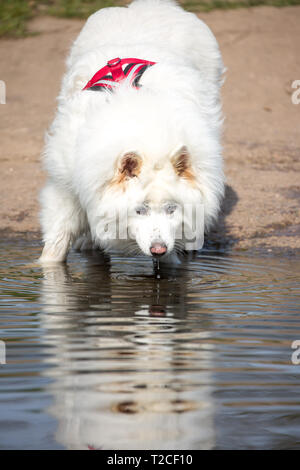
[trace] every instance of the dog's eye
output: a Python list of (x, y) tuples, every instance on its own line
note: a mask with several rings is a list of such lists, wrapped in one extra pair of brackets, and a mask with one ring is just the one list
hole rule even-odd
[(143, 205), (144, 206), (140, 206), (136, 208), (136, 213), (139, 215), (147, 215), (148, 211), (148, 207), (147, 207)]
[(169, 215), (173, 214), (176, 210), (177, 209), (177, 205), (175, 204), (167, 204), (165, 207), (165, 212)]

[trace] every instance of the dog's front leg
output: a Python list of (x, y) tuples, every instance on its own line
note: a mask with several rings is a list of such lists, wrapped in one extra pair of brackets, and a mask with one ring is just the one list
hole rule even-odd
[(78, 201), (70, 192), (50, 182), (46, 186), (41, 193), (41, 222), (43, 234), (44, 248), (41, 256), (39, 260), (42, 264), (65, 262), (71, 244), (86, 228), (86, 219)]

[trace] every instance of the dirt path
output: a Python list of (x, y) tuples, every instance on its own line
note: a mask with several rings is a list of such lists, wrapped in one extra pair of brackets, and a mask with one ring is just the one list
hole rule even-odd
[[(293, 104), (291, 83), (300, 78), (300, 7), (277, 8), (262, 7), (247, 10), (219, 11), (200, 15), (213, 31), (219, 42), (228, 71), (223, 93), (225, 115), (224, 150), (228, 186), (222, 216), (218, 225), (211, 235), (211, 239), (221, 243), (228, 241), (234, 249), (247, 249), (290, 253), (300, 248), (300, 105)], [(41, 34), (19, 40), (1, 39), (0, 44), (0, 79), (5, 81), (7, 88), (7, 103), (0, 106), (0, 123), (1, 143), (0, 228), (2, 236), (14, 234), (39, 237), (38, 206), (38, 191), (44, 180), (40, 162), (44, 133), (54, 114), (55, 102), (64, 68), (64, 60), (70, 44), (82, 26), (82, 21), (46, 17), (34, 20), (31, 24), (31, 29)]]

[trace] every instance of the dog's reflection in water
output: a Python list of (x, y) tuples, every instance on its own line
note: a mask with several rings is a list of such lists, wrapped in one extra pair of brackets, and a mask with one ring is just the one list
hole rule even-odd
[[(44, 267), (42, 298), (43, 309), (42, 322), (45, 329), (45, 341), (50, 351), (44, 358), (48, 364), (45, 374), (51, 379), (49, 389), (54, 401), (50, 411), (58, 420), (57, 440), (67, 448), (84, 449), (206, 449), (214, 447), (213, 407), (210, 369), (213, 351), (207, 345), (208, 332), (199, 325), (190, 327), (187, 288), (187, 279), (162, 279), (158, 281), (152, 276), (123, 277), (120, 266), (115, 267), (101, 259), (84, 258), (77, 264)], [(146, 269), (143, 264), (136, 266), (137, 272), (141, 266)]]

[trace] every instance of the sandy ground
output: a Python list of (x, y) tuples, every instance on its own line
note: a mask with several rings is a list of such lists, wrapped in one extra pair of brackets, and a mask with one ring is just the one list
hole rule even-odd
[[(226, 117), (224, 136), (224, 152), (227, 180), (227, 189), (222, 214), (216, 228), (211, 232), (210, 239), (215, 243), (223, 245), (227, 243), (232, 249), (293, 254), (300, 249), (300, 176), (300, 105), (293, 104), (291, 83), (300, 78), (300, 7), (290, 7), (279, 9), (268, 7), (212, 12), (200, 16), (211, 28), (218, 39), (228, 71), (223, 91), (224, 112)], [(55, 112), (55, 102), (64, 68), (64, 60), (71, 43), (83, 25), (82, 21), (43, 17), (33, 20), (29, 27), (38, 34), (21, 40), (1, 39), (0, 44), (0, 79), (5, 81), (7, 89), (7, 103), (0, 106), (0, 163), (1, 167), (0, 206), (0, 228), (2, 236), (40, 237), (38, 215), (38, 193), (45, 179), (40, 162), (44, 133)]]

